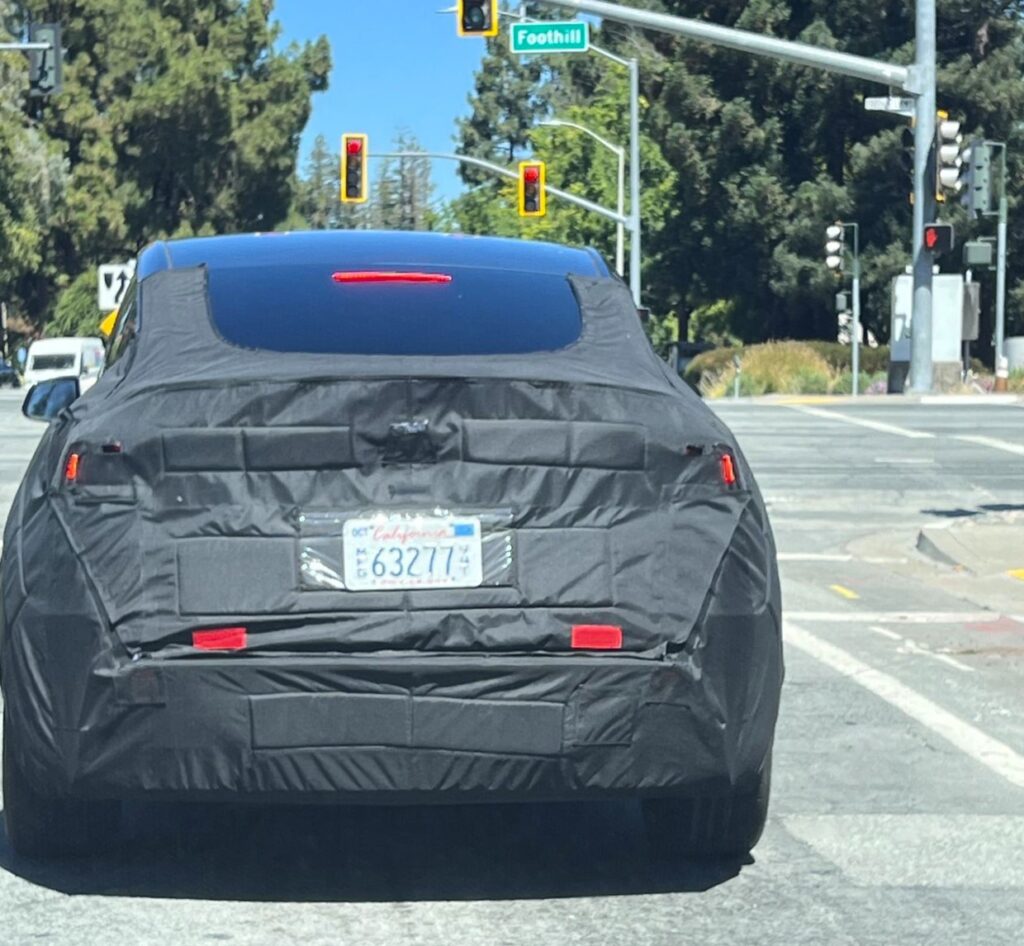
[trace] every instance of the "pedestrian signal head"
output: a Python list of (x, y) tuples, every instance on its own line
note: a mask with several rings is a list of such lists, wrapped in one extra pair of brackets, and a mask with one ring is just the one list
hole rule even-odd
[(929, 223), (924, 226), (923, 237), (924, 249), (938, 255), (951, 251), (954, 245), (954, 232), (952, 224), (938, 223)]

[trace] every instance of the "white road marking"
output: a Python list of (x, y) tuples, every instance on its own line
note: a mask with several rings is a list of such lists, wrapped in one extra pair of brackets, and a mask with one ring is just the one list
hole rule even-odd
[(1021, 456), (1024, 456), (1024, 446), (1007, 441), (979, 435), (955, 435), (954, 438), (960, 441), (988, 447)]
[(797, 405), (787, 405), (792, 410), (830, 420), (843, 422), (912, 439), (934, 439), (936, 435), (928, 432), (914, 430), (864, 418), (854, 417), (829, 410)]
[[(992, 611), (981, 612), (874, 612), (849, 610), (829, 612), (788, 612), (786, 616), (798, 621), (828, 623), (911, 624), (940, 624), (985, 623), (997, 620), (1003, 615)], [(1016, 616), (1007, 615), (1015, 620), (1020, 620)]]
[(858, 560), (872, 564), (899, 564), (908, 562), (906, 557), (865, 557), (857, 559), (854, 555), (843, 553), (803, 553), (795, 552), (789, 553), (781, 552), (777, 554), (778, 561), (805, 562), (832, 562), (843, 563)]
[(946, 406), (971, 406), (975, 405), (988, 406), (1009, 406), (1021, 404), (1020, 395), (1012, 394), (991, 394), (961, 395), (923, 395), (920, 399), (921, 405)]
[(961, 672), (974, 673), (976, 668), (962, 663), (949, 655), (933, 651), (927, 647), (880, 626), (873, 625), (868, 628), (879, 635), (900, 643), (900, 652), (929, 657), (945, 664)]
[(891, 465), (932, 465), (936, 463), (935, 459), (927, 458), (918, 458), (906, 457), (891, 456), (887, 457), (875, 457), (873, 462)]
[(847, 554), (815, 553), (778, 553), (777, 557), (779, 561), (814, 562), (848, 562), (852, 560), (852, 555)]
[(875, 625), (871, 625), (868, 629), (880, 635), (896, 641), (902, 642), (903, 640), (902, 636), (883, 627)]
[(1024, 757), (1007, 745), (960, 718), (890, 675), (877, 670), (840, 648), (787, 621), (785, 627), (784, 639), (793, 646), (868, 690), (923, 726), (946, 740), (962, 752), (1017, 787), (1024, 789)]
[(974, 673), (976, 669), (958, 661), (954, 658), (946, 654), (938, 653), (927, 648), (910, 639), (903, 639), (900, 649), (904, 652), (933, 659), (961, 672)]

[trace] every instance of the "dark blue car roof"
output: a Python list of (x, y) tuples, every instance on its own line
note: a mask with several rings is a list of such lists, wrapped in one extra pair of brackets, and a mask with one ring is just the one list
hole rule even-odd
[(138, 278), (143, 279), (159, 271), (205, 265), (212, 269), (224, 267), (318, 263), (352, 269), (364, 266), (458, 266), (565, 275), (610, 276), (607, 265), (596, 251), (542, 242), (451, 234), (387, 231), (305, 231), (295, 232), (249, 234), (185, 239), (152, 244), (143, 251), (139, 259)]

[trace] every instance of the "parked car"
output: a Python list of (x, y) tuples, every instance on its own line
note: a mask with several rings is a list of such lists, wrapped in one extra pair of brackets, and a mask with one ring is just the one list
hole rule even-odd
[(83, 394), (96, 383), (103, 371), (105, 360), (104, 343), (96, 338), (60, 337), (39, 340), (32, 343), (28, 352), (25, 371), (25, 384), (30, 386), (45, 380), (66, 376), (77, 376)]
[(782, 669), (780, 597), (773, 534), (752, 474), (731, 433), (650, 348), (628, 291), (595, 252), (539, 243), (431, 234), (322, 232), (191, 239), (154, 245), (144, 252), (112, 339), (109, 369), (84, 397), (74, 376), (39, 383), (26, 398), (26, 415), (51, 421), (12, 506), (0, 563), (0, 668), (4, 700), (4, 814), (13, 851), (31, 856), (87, 849), (114, 835), (121, 800), (140, 797), (396, 803), (640, 798), (653, 841), (674, 854), (740, 854), (756, 843), (765, 820)]
[(20, 387), (21, 382), (18, 372), (12, 364), (0, 358), (0, 387), (7, 387), (16, 388)]

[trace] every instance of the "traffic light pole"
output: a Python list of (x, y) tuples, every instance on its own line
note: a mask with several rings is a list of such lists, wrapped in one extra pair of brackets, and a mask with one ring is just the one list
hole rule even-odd
[(935, 141), (936, 103), (935, 95), (936, 31), (936, 15), (935, 0), (916, 0), (915, 37), (916, 52), (915, 65), (919, 87), (915, 100), (912, 236), (913, 256), (913, 297), (911, 327), (911, 358), (909, 374), (909, 388), (912, 392), (925, 393), (931, 391), (933, 382), (932, 322), (932, 285), (933, 255), (924, 246), (924, 226), (935, 217), (935, 182), (931, 156)]
[[(382, 152), (370, 152), (366, 157), (385, 159), (419, 158), (449, 160), (471, 165), (515, 181), (520, 179), (517, 171), (485, 160), (466, 155), (425, 151), (412, 151)], [(631, 218), (621, 215), (616, 211), (557, 188), (545, 184), (545, 193), (559, 198), (615, 222), (624, 224), (628, 230), (632, 225)]]
[(912, 328), (911, 385), (913, 390), (930, 390), (933, 378), (932, 353), (932, 254), (923, 247), (924, 223), (934, 217), (934, 187), (930, 188), (929, 156), (934, 139), (936, 55), (935, 32), (935, 0), (916, 0), (916, 56), (914, 65), (910, 67), (714, 24), (625, 6), (605, 0), (531, 0), (546, 6), (568, 9), (643, 28), (674, 34), (755, 55), (759, 55), (840, 74), (901, 89), (915, 98), (915, 141), (913, 255), (914, 298)]
[(860, 306), (860, 271), (859, 248), (859, 224), (855, 223), (843, 224), (853, 229), (853, 236), (852, 297), (852, 323), (851, 336), (852, 370), (851, 392), (854, 397), (858, 396), (859, 392), (861, 317)]
[(986, 147), (1000, 147), (1001, 156), (997, 235), (995, 336), (994, 340), (995, 352), (995, 385), (997, 390), (1005, 390), (1007, 384), (1008, 372), (1004, 350), (1007, 240), (1007, 221), (1008, 215), (1006, 169), (1006, 142), (985, 141)]

